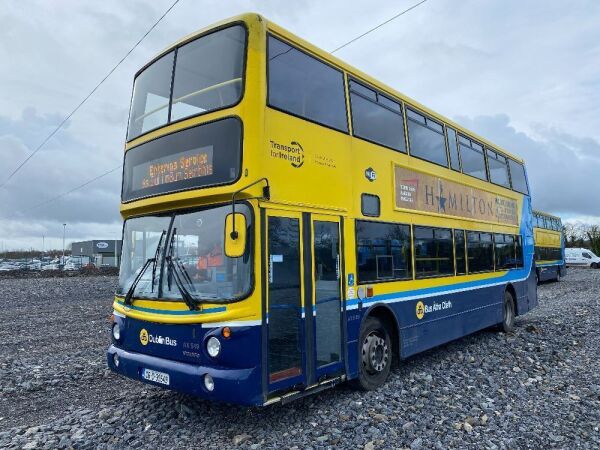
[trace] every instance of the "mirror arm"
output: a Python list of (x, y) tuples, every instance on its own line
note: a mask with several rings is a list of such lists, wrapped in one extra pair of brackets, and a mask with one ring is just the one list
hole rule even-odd
[(267, 184), (263, 188), (263, 195), (260, 197), (255, 197), (257, 198), (269, 200), (270, 198), (270, 187), (268, 179), (265, 176), (243, 187), (236, 191), (232, 195), (232, 214), (233, 212), (232, 221), (232, 231), (229, 236), (235, 241), (238, 237), (239, 233), (236, 231), (235, 224), (235, 212), (236, 196), (240, 193), (249, 188), (263, 181)]

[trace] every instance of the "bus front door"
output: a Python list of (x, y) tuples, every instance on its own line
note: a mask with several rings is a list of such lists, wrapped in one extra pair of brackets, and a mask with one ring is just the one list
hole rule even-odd
[(314, 330), (312, 334), (312, 355), (314, 370), (314, 377), (313, 382), (342, 372), (343, 367), (342, 324), (342, 303), (341, 299), (342, 279), (342, 269), (340, 231), (340, 221), (336, 218), (313, 215), (312, 220), (312, 316), (308, 320)]
[(340, 222), (336, 217), (314, 215), (284, 211), (267, 211), (266, 216), (266, 249), (265, 256), (266, 308), (265, 314), (267, 339), (266, 365), (268, 392), (284, 391), (293, 388), (302, 388), (312, 385), (325, 378), (342, 373), (343, 368), (341, 283)]

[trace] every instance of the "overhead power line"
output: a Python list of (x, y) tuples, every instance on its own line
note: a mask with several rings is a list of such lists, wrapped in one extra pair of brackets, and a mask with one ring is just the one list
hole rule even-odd
[(38, 208), (45, 206), (54, 202), (78, 190), (83, 188), (104, 177), (122, 168), (122, 165), (119, 165), (73, 188), (67, 191), (53, 197), (37, 204), (28, 208), (19, 211), (19, 213), (25, 213)]
[(426, 2), (428, 0), (423, 0), (406, 9), (387, 20), (381, 23), (358, 36), (338, 47), (330, 52), (332, 54), (351, 44), (381, 27), (405, 14), (415, 8)]
[(18, 165), (0, 185), (0, 188), (4, 187), (13, 177), (16, 174), (41, 150), (44, 146), (66, 123), (86, 102), (96, 91), (140, 44), (162, 20), (176, 5), (181, 0), (175, 0), (171, 5), (146, 32), (134, 45), (105, 76), (81, 101), (53, 130), (22, 162)]
[[(95, 177), (65, 192), (24, 210), (20, 211), (22, 213), (30, 211), (54, 202), (78, 190), (83, 188), (96, 181), (123, 167), (120, 165)], [(342, 45), (331, 51), (332, 54), (360, 39), (370, 33), (403, 15), (427, 1), (428, 0), (423, 0), (406, 9), (387, 20), (356, 37)], [(180, 0), (176, 0), (171, 6), (142, 38), (136, 45), (137, 46), (147, 35), (166, 15), (178, 2)], [(120, 64), (135, 47), (135, 45), (119, 63)]]

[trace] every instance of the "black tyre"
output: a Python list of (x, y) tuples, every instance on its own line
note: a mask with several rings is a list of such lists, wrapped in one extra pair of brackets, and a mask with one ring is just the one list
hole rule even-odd
[(392, 344), (389, 330), (386, 327), (378, 318), (372, 317), (367, 317), (362, 324), (359, 342), (359, 371), (358, 378), (351, 382), (356, 388), (367, 391), (376, 389), (384, 384), (390, 373), (392, 364)]
[(535, 272), (535, 279), (536, 285), (539, 285), (540, 281), (539, 273), (537, 269)]
[(592, 263), (591, 266), (592, 269), (596, 269), (598, 268), (598, 264), (596, 263)]
[(499, 330), (506, 333), (511, 333), (514, 329), (515, 317), (516, 315), (515, 302), (512, 294), (507, 290), (504, 295), (503, 310), (503, 317), (502, 321), (499, 325)]
[(556, 282), (560, 282), (561, 280), (561, 278), (560, 269), (557, 269), (556, 277), (555, 278)]

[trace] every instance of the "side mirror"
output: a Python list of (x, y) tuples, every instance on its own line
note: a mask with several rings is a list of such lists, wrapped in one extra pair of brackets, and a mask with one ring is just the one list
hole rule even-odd
[(247, 237), (246, 233), (247, 229), (246, 218), (244, 214), (240, 213), (231, 213), (226, 216), (225, 223), (225, 256), (232, 258), (236, 258), (240, 257), (244, 254), (246, 247), (246, 243)]

